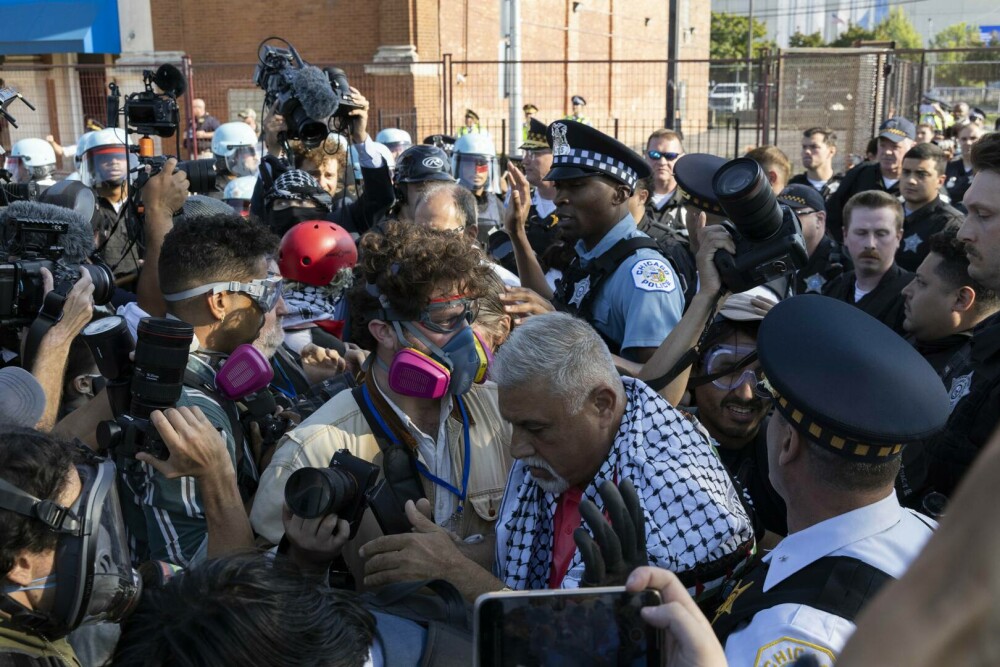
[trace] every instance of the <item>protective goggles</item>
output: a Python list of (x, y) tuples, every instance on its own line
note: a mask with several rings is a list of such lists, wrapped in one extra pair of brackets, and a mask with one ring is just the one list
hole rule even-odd
[(431, 300), (428, 306), (423, 309), (418, 318), (418, 322), (427, 329), (437, 333), (448, 334), (473, 323), (478, 315), (479, 308), (478, 301), (458, 295), (454, 295)]
[(691, 384), (696, 386), (710, 382), (720, 389), (730, 391), (739, 387), (748, 381), (752, 387), (756, 387), (763, 377), (763, 371), (758, 365), (754, 368), (749, 367), (756, 363), (758, 358), (756, 350), (723, 345), (719, 345), (712, 349), (706, 356), (704, 365), (705, 373), (702, 377), (692, 380)]
[(282, 294), (282, 278), (273, 275), (263, 279), (255, 279), (245, 283), (235, 281), (211, 283), (180, 292), (162, 295), (167, 302), (179, 302), (198, 295), (209, 293), (216, 294), (224, 292), (236, 292), (248, 296), (264, 314), (274, 309)]
[(674, 152), (662, 152), (654, 150), (647, 150), (646, 154), (650, 159), (654, 160), (658, 160), (662, 158), (671, 161), (676, 160), (680, 155), (680, 153)]

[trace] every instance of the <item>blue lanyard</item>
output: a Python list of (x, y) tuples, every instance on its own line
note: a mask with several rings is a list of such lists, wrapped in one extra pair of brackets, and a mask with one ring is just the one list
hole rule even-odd
[[(469, 419), (462, 399), (456, 395), (455, 399), (458, 404), (463, 421), (464, 455), (463, 477), (461, 490), (430, 472), (422, 462), (417, 459), (416, 466), (420, 473), (435, 484), (442, 487), (456, 496), (463, 504), (467, 497), (467, 490), (470, 471), (471, 447)], [(368, 407), (383, 431), (394, 445), (400, 445), (398, 440), (376, 409), (371, 399), (367, 384), (363, 384), (361, 389)], [(462, 512), (462, 504), (461, 503), (457, 511)]]
[(284, 380), (287, 388), (281, 386), (274, 381), (272, 381), (272, 386), (289, 399), (294, 401), (297, 396), (294, 386), (279, 362), (274, 364)]

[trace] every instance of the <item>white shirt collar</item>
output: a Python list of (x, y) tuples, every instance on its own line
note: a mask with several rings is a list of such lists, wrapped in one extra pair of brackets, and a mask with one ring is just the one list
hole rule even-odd
[(790, 576), (818, 560), (849, 545), (887, 530), (903, 519), (903, 511), (893, 491), (883, 500), (826, 520), (785, 537), (763, 560), (770, 563), (763, 589), (766, 592)]

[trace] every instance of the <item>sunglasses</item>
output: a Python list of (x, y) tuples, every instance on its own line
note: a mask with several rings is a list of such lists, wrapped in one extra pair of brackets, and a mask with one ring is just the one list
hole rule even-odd
[(647, 150), (647, 155), (650, 159), (654, 160), (658, 160), (662, 158), (671, 161), (675, 160), (682, 154), (674, 152), (662, 152), (654, 150)]

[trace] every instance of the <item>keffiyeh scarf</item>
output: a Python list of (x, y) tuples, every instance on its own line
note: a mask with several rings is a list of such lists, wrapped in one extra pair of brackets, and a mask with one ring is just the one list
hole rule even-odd
[(338, 306), (343, 296), (352, 284), (353, 274), (351, 269), (342, 269), (328, 285), (316, 286), (294, 281), (285, 281), (283, 287), (283, 295), (288, 312), (282, 319), (282, 326), (287, 329), (293, 329), (306, 324), (326, 320), (342, 319), (338, 314)]
[[(675, 571), (687, 585), (710, 588), (747, 562), (753, 550), (752, 524), (727, 473), (706, 437), (686, 418), (641, 381), (625, 377), (626, 410), (612, 448), (593, 481), (586, 488), (583, 495), (604, 510), (598, 487), (604, 481), (632, 480), (644, 508), (649, 564)], [(516, 591), (548, 588), (553, 542), (553, 522), (559, 498), (542, 490), (534, 481), (527, 468), (517, 460), (509, 475), (497, 524), (496, 576)], [(577, 549), (561, 587), (577, 588), (585, 570)]]

